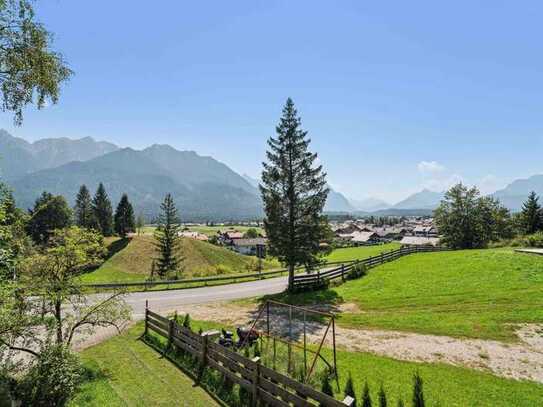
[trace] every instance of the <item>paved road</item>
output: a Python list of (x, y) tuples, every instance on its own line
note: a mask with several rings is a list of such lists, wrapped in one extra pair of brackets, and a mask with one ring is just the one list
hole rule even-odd
[(149, 308), (156, 312), (165, 313), (183, 305), (232, 300), (279, 293), (285, 290), (287, 286), (287, 276), (267, 279), (219, 286), (203, 287), (187, 289), (164, 291), (154, 291), (131, 293), (125, 297), (125, 301), (132, 307), (133, 313), (133, 318), (138, 319), (143, 318), (146, 300), (149, 300)]

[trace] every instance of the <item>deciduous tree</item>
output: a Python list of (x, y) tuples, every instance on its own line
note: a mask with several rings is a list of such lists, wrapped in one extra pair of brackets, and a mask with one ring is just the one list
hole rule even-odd
[(72, 212), (64, 197), (59, 195), (55, 196), (47, 192), (43, 192), (41, 196), (35, 201), (34, 208), (29, 212), (30, 218), (27, 225), (27, 232), (36, 244), (45, 244), (48, 240), (55, 230), (67, 227), (71, 224), (72, 218)]
[(262, 181), (260, 186), (266, 218), (264, 224), (269, 243), (269, 251), (289, 268), (289, 290), (293, 289), (294, 268), (299, 265), (312, 266), (318, 262), (319, 246), (326, 234), (327, 219), (322, 214), (329, 190), (326, 185), (326, 175), (322, 170), (322, 165), (316, 165), (317, 154), (309, 151), (310, 140), (307, 136), (307, 132), (301, 129), (301, 122), (294, 105), (293, 101), (289, 98), (284, 106), (281, 119), (276, 129), (277, 136), (268, 140), (267, 162), (263, 163)]
[(2, 110), (14, 112), (15, 124), (21, 124), (23, 117), (23, 108), (29, 104), (35, 104), (39, 109), (45, 106), (47, 101), (57, 103), (60, 91), (60, 85), (70, 77), (72, 72), (66, 65), (61, 55), (51, 49), (52, 36), (36, 19), (31, 0), (5, 0), (0, 2), (0, 87), (2, 94)]

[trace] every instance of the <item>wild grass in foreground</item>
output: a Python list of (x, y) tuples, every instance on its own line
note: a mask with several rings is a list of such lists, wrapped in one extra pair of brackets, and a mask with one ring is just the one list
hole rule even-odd
[(354, 311), (340, 313), (339, 324), (354, 327), (370, 327), (445, 335), (510, 341), (515, 339), (515, 323), (543, 323), (543, 257), (518, 253), (510, 249), (487, 249), (417, 254), (411, 255), (370, 270), (366, 276), (326, 290), (292, 295), (283, 294), (276, 297), (280, 300), (300, 304), (325, 303), (352, 303), (356, 305)]

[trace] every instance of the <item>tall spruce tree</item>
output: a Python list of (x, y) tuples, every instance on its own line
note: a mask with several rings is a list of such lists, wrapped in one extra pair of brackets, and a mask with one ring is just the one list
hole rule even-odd
[(96, 226), (93, 209), (92, 199), (89, 191), (85, 184), (81, 186), (77, 195), (75, 204), (74, 209), (74, 213), (75, 221), (76, 225), (81, 227), (90, 229)]
[(133, 208), (130, 202), (129, 202), (127, 194), (123, 194), (116, 209), (114, 217), (114, 228), (116, 233), (122, 238), (126, 238), (127, 234), (135, 231), (135, 220)]
[(104, 236), (111, 236), (113, 233), (113, 227), (112, 206), (103, 184), (100, 183), (97, 190), (92, 202), (94, 218), (95, 218), (97, 228), (100, 233)]
[(157, 227), (155, 231), (155, 237), (157, 241), (156, 246), (158, 257), (156, 262), (157, 270), (157, 274), (162, 278), (166, 277), (173, 274), (177, 277), (182, 259), (179, 255), (179, 248), (180, 238), (179, 233), (181, 229), (180, 222), (177, 214), (177, 210), (171, 194), (167, 194), (161, 206), (161, 213), (158, 218)]
[(543, 227), (543, 215), (538, 196), (533, 190), (529, 195), (527, 200), (523, 204), (521, 214), (521, 220), (524, 231), (527, 234), (532, 234), (542, 229)]
[(301, 122), (292, 100), (288, 98), (282, 112), (282, 116), (276, 130), (277, 136), (268, 140), (267, 162), (263, 162), (262, 182), (260, 186), (266, 218), (264, 224), (269, 243), (269, 252), (287, 265), (289, 272), (289, 290), (293, 289), (294, 268), (301, 265), (311, 266), (318, 262), (319, 244), (327, 235), (328, 227), (326, 218), (322, 214), (329, 190), (326, 185), (326, 176), (320, 165), (314, 165), (318, 155), (309, 151), (310, 140), (307, 136), (307, 132), (301, 129)]

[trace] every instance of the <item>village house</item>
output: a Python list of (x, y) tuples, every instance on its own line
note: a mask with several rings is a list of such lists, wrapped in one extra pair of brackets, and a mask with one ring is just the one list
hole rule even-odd
[(257, 246), (260, 245), (267, 246), (267, 238), (242, 238), (240, 239), (234, 239), (232, 244), (231, 249), (240, 254), (247, 255), (251, 255), (253, 256), (257, 254)]
[(417, 225), (413, 230), (413, 235), (419, 237), (436, 237), (438, 236), (438, 232), (436, 227), (432, 225)]
[(439, 238), (435, 237), (413, 236), (404, 236), (400, 242), (402, 245), (407, 246), (438, 246), (439, 244)]

